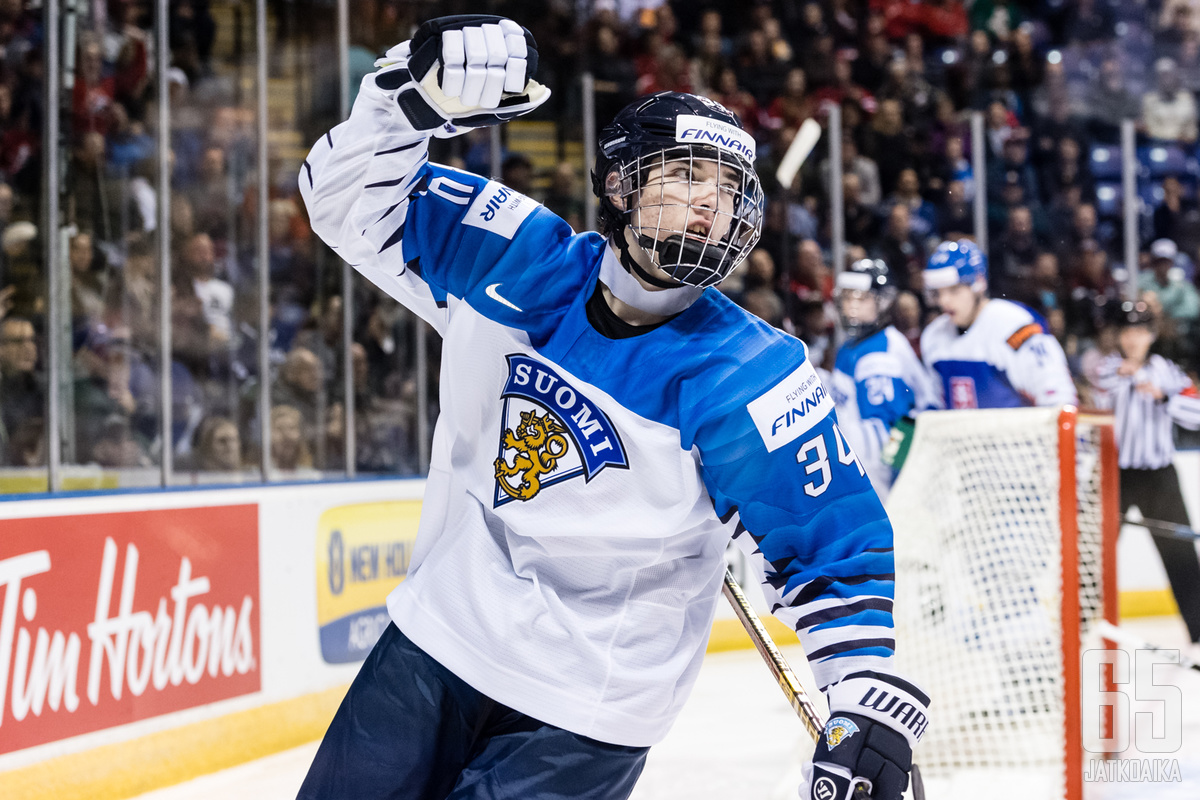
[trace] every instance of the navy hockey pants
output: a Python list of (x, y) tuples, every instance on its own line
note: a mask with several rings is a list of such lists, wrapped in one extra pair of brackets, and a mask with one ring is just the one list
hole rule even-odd
[(642, 770), (649, 748), (622, 746), (600, 742), (539, 721), (496, 702), (470, 687), (414, 644), (391, 623), (365, 661), (327, 731), (299, 793), (298, 800), (606, 800), (627, 799)]

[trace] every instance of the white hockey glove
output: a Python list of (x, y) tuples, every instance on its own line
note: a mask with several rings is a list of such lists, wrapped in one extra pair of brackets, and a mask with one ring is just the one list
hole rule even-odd
[(877, 672), (865, 671), (850, 675), (827, 690), (830, 718), (816, 748), (810, 773), (800, 789), (800, 796), (811, 800), (849, 800), (855, 797), (855, 786), (864, 783), (872, 800), (900, 800), (908, 785), (912, 762), (912, 750), (923, 734), (928, 723), (929, 698), (916, 686), (897, 677)]
[(478, 127), (497, 125), (534, 110), (549, 98), (550, 90), (533, 80), (539, 62), (536, 43), (530, 32), (510, 19), (489, 15), (459, 15), (436, 18), (421, 25), (412, 40), (396, 45), (377, 61), (376, 85), (387, 92), (397, 90), (396, 101), (413, 127), (444, 139)]

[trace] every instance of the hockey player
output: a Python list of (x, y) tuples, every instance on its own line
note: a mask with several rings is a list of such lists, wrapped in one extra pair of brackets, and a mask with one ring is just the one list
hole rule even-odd
[(317, 141), (298, 179), (315, 231), (355, 268), (429, 321), (444, 338), (440, 404), (418, 540), (407, 577), (388, 597), (390, 624), (366, 661), (333, 720), (300, 792), (300, 798), (625, 798), (642, 770), (648, 748), (666, 734), (696, 679), (722, 584), (725, 545), (731, 537), (750, 553), (777, 616), (797, 630), (834, 714), (814, 760), (812, 797), (848, 798), (855, 779), (871, 782), (876, 797), (896, 800), (908, 781), (911, 750), (925, 729), (927, 697), (893, 672), (893, 533), (801, 344), (742, 311), (711, 288), (747, 255), (759, 237), (765, 200), (753, 169), (754, 143), (731, 113), (708, 99), (666, 92), (637, 100), (603, 130), (594, 176), (606, 236), (581, 234), (534, 201), (500, 184), (426, 161), (429, 138), (502, 122), (536, 108), (548, 95), (535, 81), (536, 45), (525, 29), (500, 17), (473, 15), (427, 21), (364, 79), (349, 119)]
[(831, 388), (841, 428), (865, 469), (881, 499), (886, 499), (894, 471), (880, 457), (894, 426), (903, 419), (936, 404), (935, 390), (924, 367), (906, 338), (890, 325), (890, 310), (897, 292), (890, 280), (888, 266), (881, 260), (861, 259), (836, 276), (835, 297), (842, 328), (847, 337), (836, 356)]
[(943, 242), (929, 259), (923, 274), (925, 288), (944, 313), (927, 326), (920, 338), (921, 355), (939, 387), (941, 407), (955, 409), (1058, 405), (1077, 402), (1076, 392), (1062, 348), (1040, 319), (1022, 304), (987, 296), (987, 258), (971, 240), (964, 240)]

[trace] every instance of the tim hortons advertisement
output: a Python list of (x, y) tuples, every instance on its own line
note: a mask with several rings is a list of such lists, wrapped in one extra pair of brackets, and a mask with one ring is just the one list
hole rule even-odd
[(260, 690), (259, 665), (259, 615), (258, 514), (256, 505), (231, 506), (7, 520), (0, 523), (0, 754)]

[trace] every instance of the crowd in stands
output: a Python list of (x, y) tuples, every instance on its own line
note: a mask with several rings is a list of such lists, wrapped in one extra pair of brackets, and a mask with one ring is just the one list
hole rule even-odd
[[(943, 238), (976, 236), (973, 198), (986, 185), (991, 294), (1030, 304), (1064, 345), (1085, 391), (1089, 367), (1115, 346), (1108, 320), (1129, 276), (1120, 216), (1120, 125), (1137, 120), (1140, 196), (1138, 290), (1159, 312), (1159, 347), (1194, 373), (1200, 335), (1197, 92), (1200, 88), (1200, 17), (1188, 0), (818, 0), (517, 1), (490, 6), (530, 26), (542, 46), (542, 77), (556, 92), (543, 117), (558, 121), (561, 139), (578, 139), (578, 74), (594, 74), (598, 125), (638, 95), (668, 89), (701, 93), (736, 111), (756, 140), (769, 209), (760, 246), (722, 287), (746, 308), (807, 341), (816, 360), (831, 359), (838, 338), (832, 304), (830, 182), (841, 174), (847, 259), (881, 257), (903, 291), (894, 309), (895, 324), (913, 342), (934, 313), (920, 282), (926, 256)], [(437, 408), (417, 409), (415, 318), (358, 280), (349, 362), (344, 364), (341, 264), (312, 236), (295, 185), (298, 163), (282, 157), (258, 164), (251, 49), (231, 40), (252, 30), (254, 3), (183, 0), (170, 3), (171, 285), (160, 287), (154, 4), (141, 0), (96, 0), (81, 8), (63, 120), (63, 252), (70, 307), (63, 395), (65, 463), (151, 468), (169, 446), (181, 472), (237, 472), (260, 464), (259, 393), (269, 391), (270, 464), (287, 473), (345, 470), (345, 404), (355, 407), (356, 469), (407, 474), (417, 471), (417, 418)], [(0, 465), (46, 464), (48, 294), (42, 193), (46, 66), (40, 4), (0, 1)], [(566, 160), (538, 175), (529, 158), (513, 149), (504, 161), (504, 181), (535, 196), (581, 231), (590, 188), (584, 165)], [(404, 38), (430, 7), (412, 0), (366, 0), (353, 4), (351, 73), (370, 72), (373, 55)], [(827, 123), (833, 107), (842, 112), (841, 170), (829, 164), (827, 136), (788, 190), (774, 181), (775, 166), (805, 119)], [(332, 3), (271, 2), (274, 71), (328, 14)], [(266, 214), (269, 236), (269, 375), (259, 375), (258, 214)], [(487, 139), (467, 139), (434, 156), (486, 174)], [(165, 290), (171, 334), (169, 397), (161, 398), (160, 315)], [(970, 113), (984, 114), (987, 175), (974, 175)], [(307, 143), (337, 120), (332, 106), (322, 119), (299, 124)], [(258, 171), (269, 173), (269, 207), (257, 208)], [(159, 434), (162, 403), (171, 404), (171, 442)], [(438, 13), (478, 10), (450, 1)], [(344, 391), (347, 368), (352, 374), (353, 398)]]
[[(170, 224), (171, 280), (165, 290), (169, 309), (171, 452), (178, 474), (254, 473), (261, 462), (258, 396), (269, 383), (270, 467), (282, 475), (311, 475), (346, 469), (341, 265), (319, 251), (295, 192), (295, 164), (283, 156), (258, 164), (253, 94), (244, 92), (243, 77), (254, 72), (253, 3), (182, 0), (170, 3)], [(63, 115), (62, 247), (69, 301), (64, 360), (68, 379), (59, 383), (63, 429), (63, 463), (118, 468), (155, 467), (163, 453), (160, 336), (159, 214), (154, 4), (140, 0), (106, 0), (82, 6), (69, 38), (76, 43), (73, 78)], [(0, 465), (22, 467), (46, 465), (49, 319), (44, 244), (42, 129), (46, 118), (43, 20), (38, 4), (5, 0), (0, 3), (0, 421)], [(355, 468), (412, 475), (417, 469), (413, 356), (414, 320), (365, 286), (359, 286), (352, 358), (356, 435)], [(269, 376), (258, 374), (259, 308), (257, 175), (270, 169), (272, 185), (266, 214), (269, 234)], [(294, 3), (272, 3), (275, 44), (305, 46)]]
[[(1120, 128), (1126, 118), (1136, 121), (1140, 200), (1137, 291), (1158, 311), (1160, 350), (1196, 373), (1200, 316), (1196, 263), (1200, 258), (1196, 91), (1200, 89), (1200, 21), (1187, 1), (929, 0), (826, 0), (794, 3), (668, 2), (624, 18), (625, 3), (599, 1), (585, 26), (586, 58), (602, 93), (598, 123), (638, 94), (665, 89), (699, 92), (736, 111), (758, 142), (759, 173), (770, 190), (767, 223), (759, 248), (722, 288), (750, 309), (804, 339), (817, 359), (831, 359), (837, 342), (832, 296), (830, 180), (827, 136), (788, 191), (774, 180), (775, 168), (805, 118), (813, 117), (826, 126), (833, 107), (841, 112), (841, 173), (847, 262), (866, 256), (885, 260), (902, 291), (895, 322), (917, 347), (921, 328), (934, 314), (920, 281), (926, 258), (942, 240), (986, 233), (990, 255), (989, 293), (1030, 305), (1067, 350), (1085, 398), (1094, 355), (1114, 348), (1108, 328), (1130, 280), (1121, 221)], [(986, 175), (974, 175), (970, 115), (983, 114)], [(976, 231), (973, 201), (985, 185), (987, 232)]]

